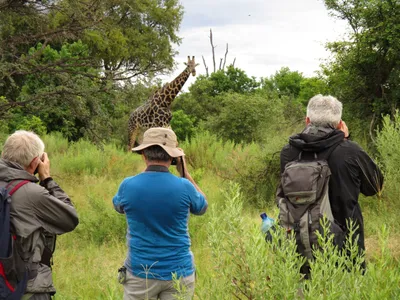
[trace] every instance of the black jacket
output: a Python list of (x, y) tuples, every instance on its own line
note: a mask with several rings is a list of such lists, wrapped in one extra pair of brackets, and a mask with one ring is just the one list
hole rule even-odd
[(346, 219), (350, 218), (356, 221), (359, 226), (359, 240), (358, 244), (361, 249), (365, 249), (364, 238), (363, 219), (360, 207), (358, 201), (358, 197), (360, 192), (367, 196), (372, 196), (382, 189), (383, 180), (383, 176), (378, 167), (363, 149), (356, 143), (344, 138), (344, 133), (340, 130), (328, 128), (319, 128), (312, 126), (307, 126), (302, 133), (290, 137), (289, 144), (282, 149), (280, 157), (281, 167), (281, 173), (283, 172), (286, 164), (291, 161), (296, 160), (301, 152), (303, 158), (311, 157), (316, 153), (318, 157), (327, 159), (332, 174), (330, 178), (329, 189), (329, 197), (334, 218), (344, 227), (346, 227)]

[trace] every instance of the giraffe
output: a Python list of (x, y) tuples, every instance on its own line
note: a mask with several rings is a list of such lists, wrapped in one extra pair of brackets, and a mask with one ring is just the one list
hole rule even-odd
[(152, 94), (146, 102), (131, 113), (128, 123), (128, 128), (129, 138), (128, 151), (131, 151), (135, 144), (137, 137), (145, 131), (146, 129), (154, 127), (170, 127), (170, 122), (172, 118), (172, 115), (170, 107), (173, 101), (191, 74), (195, 77), (196, 73), (195, 67), (199, 64), (195, 64), (195, 58), (193, 55), (191, 60), (189, 55), (187, 63), (185, 63), (186, 67), (174, 80), (169, 83), (166, 83), (163, 87)]

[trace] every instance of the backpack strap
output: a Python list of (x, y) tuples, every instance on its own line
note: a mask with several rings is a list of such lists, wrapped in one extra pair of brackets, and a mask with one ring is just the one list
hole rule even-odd
[[(21, 187), (26, 184), (30, 182), (29, 180), (23, 180), (21, 181), (10, 190), (12, 191), (9, 191), (9, 195), (11, 196)], [(6, 190), (7, 189), (16, 181), (12, 181), (6, 186)]]
[[(298, 161), (301, 161), (302, 157), (302, 155), (304, 151), (302, 151), (304, 150), (300, 151), (298, 158)], [(314, 153), (314, 158), (315, 160), (318, 159), (317, 154), (316, 152), (312, 152)]]

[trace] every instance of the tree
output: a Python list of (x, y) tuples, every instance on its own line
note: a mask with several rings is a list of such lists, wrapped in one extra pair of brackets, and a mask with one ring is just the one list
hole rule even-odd
[(222, 98), (218, 96), (228, 93), (250, 94), (255, 92), (260, 85), (260, 83), (253, 77), (248, 77), (246, 73), (242, 70), (229, 65), (225, 70), (219, 70), (208, 76), (201, 75), (196, 78), (196, 80), (189, 88), (190, 93), (186, 93), (179, 96), (173, 103), (172, 108), (175, 110), (183, 110), (186, 114), (195, 118), (197, 123), (202, 120), (204, 121), (210, 116), (219, 114), (222, 106), (221, 100)]
[(322, 78), (316, 77), (311, 77), (307, 78), (303, 78), (303, 79), (300, 83), (300, 90), (298, 96), (298, 101), (304, 105), (305, 106), (307, 106), (309, 100), (314, 96), (318, 94), (323, 94), (325, 95), (329, 93), (328, 86), (326, 82), (327, 81)]
[(283, 122), (283, 115), (281, 103), (272, 100), (265, 94), (249, 94), (227, 93), (217, 97), (219, 103), (222, 103), (220, 114), (211, 116), (204, 124), (205, 128), (209, 130), (225, 140), (230, 140), (236, 143), (248, 143), (262, 140), (265, 136), (265, 132), (277, 125), (278, 121)]
[[(310, 98), (318, 94), (324, 94), (328, 93), (328, 87), (325, 79), (321, 77), (304, 77), (303, 74), (297, 71), (292, 71), (287, 67), (283, 67), (272, 76), (261, 79), (261, 90), (270, 93), (275, 93), (277, 98), (278, 98), (287, 105), (287, 113), (291, 114), (295, 111), (304, 109), (307, 105)], [(297, 111), (294, 115), (298, 115)]]
[(172, 68), (175, 51), (172, 47), (173, 43), (179, 44), (180, 39), (176, 34), (182, 18), (182, 7), (177, 0), (107, 0), (103, 1), (91, 0), (30, 1), (26, 0), (9, 0), (0, 2), (0, 95), (3, 99), (0, 104), (0, 116), (4, 117), (7, 111), (20, 107), (28, 114), (28, 107), (44, 107), (49, 110), (56, 110), (56, 123), (63, 127), (59, 120), (72, 118), (72, 123), (80, 129), (87, 130), (93, 129), (95, 124), (108, 121), (107, 109), (111, 109), (112, 90), (119, 88), (119, 81), (144, 76), (154, 76)]
[(193, 121), (193, 117), (191, 117), (185, 114), (182, 110), (177, 110), (179, 111), (174, 111), (172, 114), (171, 127), (177, 135), (178, 141), (183, 141), (192, 137), (195, 131), (194, 123)]
[[(216, 68), (215, 49), (218, 46), (214, 46), (212, 29), (210, 29), (210, 36), (209, 36), (211, 47), (212, 52), (213, 70), (214, 74), (217, 70)], [(220, 60), (218, 70), (224, 70), (225, 68), (228, 51), (228, 42), (226, 45), (225, 55), (224, 53), (224, 58), (220, 58)], [(210, 76), (209, 75), (209, 70), (204, 58), (204, 56), (202, 56), (203, 62), (206, 72), (206, 77)], [(234, 66), (236, 58), (235, 57), (232, 64), (230, 65), (234, 67)]]
[(284, 67), (277, 71), (274, 76), (273, 80), (275, 87), (281, 95), (290, 95), (297, 99), (300, 92), (301, 87), (301, 83), (304, 78), (301, 72), (295, 71), (290, 71), (289, 67)]
[(334, 60), (324, 66), (323, 72), (327, 77), (331, 91), (349, 106), (352, 114), (364, 119), (368, 117), (371, 121), (371, 130), (375, 119), (383, 113), (393, 113), (398, 106), (400, 93), (400, 2), (391, 0), (372, 0), (368, 1), (350, 0), (325, 0), (325, 4), (332, 16), (347, 21), (351, 29), (348, 41), (339, 41), (327, 44), (327, 48), (334, 54)]

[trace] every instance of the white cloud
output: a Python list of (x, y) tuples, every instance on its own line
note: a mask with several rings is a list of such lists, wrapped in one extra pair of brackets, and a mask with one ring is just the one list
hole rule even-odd
[[(224, 58), (226, 42), (230, 45), (227, 60), (227, 65), (236, 58), (235, 66), (245, 71), (248, 76), (265, 77), (272, 75), (281, 68), (287, 66), (293, 71), (300, 71), (306, 76), (312, 76), (319, 67), (322, 59), (326, 59), (329, 54), (324, 47), (326, 42), (343, 38), (347, 25), (342, 21), (334, 20), (328, 13), (322, 2), (317, 0), (282, 0), (278, 1), (254, 0), (181, 0), (185, 10), (184, 17), (179, 35), (183, 38), (181, 45), (177, 47), (179, 54), (176, 58), (177, 68), (170, 76), (163, 76), (162, 81), (170, 81), (185, 68), (184, 63), (188, 55), (196, 57), (196, 61), (201, 64), (197, 67), (197, 74), (206, 74), (202, 59), (203, 54), (210, 71), (212, 71), (212, 62), (211, 47), (209, 41), (209, 30), (212, 29), (218, 68), (220, 58)], [(184, 87), (185, 91), (195, 79), (191, 76)]]

